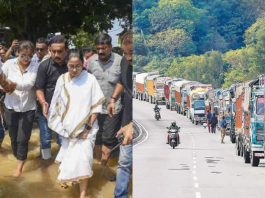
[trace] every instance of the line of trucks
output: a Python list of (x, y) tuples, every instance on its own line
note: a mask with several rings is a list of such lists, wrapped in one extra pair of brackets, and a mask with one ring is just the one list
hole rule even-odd
[(209, 110), (217, 115), (219, 122), (224, 115), (228, 124), (226, 129), (227, 135), (229, 135), (231, 142), (236, 144), (235, 145), (236, 154), (243, 157), (245, 163), (249, 163), (253, 166), (258, 166), (261, 158), (264, 158), (264, 124), (265, 116), (264, 112), (265, 76), (261, 76), (258, 78), (247, 82), (234, 84), (226, 89), (214, 89), (211, 84), (205, 84), (180, 78), (173, 78), (162, 76), (157, 72), (153, 72), (149, 73), (133, 73), (133, 80), (134, 84), (133, 89), (134, 98), (152, 103), (153, 104), (165, 104), (166, 108), (183, 115), (190, 119), (192, 123), (196, 125), (206, 123), (207, 110)]

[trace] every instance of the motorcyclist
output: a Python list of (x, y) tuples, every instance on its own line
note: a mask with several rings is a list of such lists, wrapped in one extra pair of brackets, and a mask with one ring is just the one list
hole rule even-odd
[(160, 110), (160, 107), (159, 109), (158, 104), (156, 104), (154, 108), (154, 110), (155, 112)]
[[(171, 127), (168, 127), (167, 143), (168, 145), (169, 143), (169, 134), (171, 129), (175, 129), (178, 130), (181, 128), (179, 127), (178, 127), (175, 121), (173, 121), (170, 126)], [(180, 144), (180, 141), (179, 134), (177, 134), (178, 138), (178, 144)]]
[[(155, 117), (158, 121), (159, 118), (161, 118), (160, 113), (160, 109), (157, 104), (156, 104), (154, 108), (155, 113)], [(158, 115), (158, 119), (157, 117)]]

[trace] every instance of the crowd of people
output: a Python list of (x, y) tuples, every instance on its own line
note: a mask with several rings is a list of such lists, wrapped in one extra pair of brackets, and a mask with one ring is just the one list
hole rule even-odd
[[(129, 184), (132, 168), (132, 32), (126, 32), (122, 39), (122, 56), (112, 51), (112, 38), (104, 32), (95, 39), (95, 46), (87, 47), (80, 49), (69, 49), (67, 39), (62, 35), (56, 35), (51, 38), (38, 38), (34, 44), (27, 40), (22, 41), (14, 40), (8, 49), (0, 44), (0, 82), (2, 93), (4, 97), (4, 107), (1, 111), (0, 128), (0, 148), (4, 138), (4, 120), (7, 127), (11, 142), (12, 151), (17, 160), (17, 166), (13, 174), (14, 177), (20, 177), (27, 158), (28, 148), (34, 121), (36, 116), (40, 133), (40, 155), (43, 160), (48, 160), (52, 158), (51, 146), (52, 134), (56, 133), (57, 144), (61, 147), (55, 159), (59, 164), (59, 172), (58, 179), (63, 187), (67, 187), (75, 183), (79, 183), (80, 197), (85, 197), (87, 189), (88, 180), (93, 174), (93, 155), (101, 163), (105, 178), (111, 181), (116, 181), (114, 197), (127, 197), (129, 189)], [(108, 160), (113, 149), (121, 143), (117, 172), (113, 173), (108, 166)]]

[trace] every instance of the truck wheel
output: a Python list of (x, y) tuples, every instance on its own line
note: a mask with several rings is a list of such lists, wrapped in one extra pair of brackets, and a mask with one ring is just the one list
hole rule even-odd
[(237, 143), (235, 148), (236, 152), (236, 155), (239, 156), (240, 156), (240, 151), (238, 146)]
[(240, 156), (243, 157), (244, 151), (243, 150), (243, 146), (241, 144), (239, 148), (240, 148)]
[(230, 134), (230, 139), (232, 143), (235, 143), (235, 139), (236, 140), (233, 134)]
[(244, 162), (246, 163), (250, 163), (250, 156), (249, 152), (245, 149), (244, 150), (244, 154), (243, 152), (244, 158)]
[(252, 152), (251, 161), (251, 166), (256, 167), (260, 164), (259, 163), (260, 159), (259, 158), (254, 156), (254, 152)]
[(170, 108), (169, 104), (166, 103), (166, 109), (169, 109)]
[(195, 121), (195, 125), (198, 125), (198, 121)]

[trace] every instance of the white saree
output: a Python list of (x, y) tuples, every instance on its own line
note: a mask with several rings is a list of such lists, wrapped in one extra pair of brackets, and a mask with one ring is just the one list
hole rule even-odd
[(64, 74), (59, 77), (51, 103), (48, 116), (48, 127), (62, 136), (62, 144), (59, 152), (55, 160), (60, 163), (58, 179), (61, 182), (79, 182), (80, 179), (88, 178), (93, 175), (92, 167), (93, 157), (93, 149), (98, 129), (97, 121), (95, 121), (92, 128), (89, 133), (87, 139), (78, 139), (77, 137), (84, 129), (85, 125), (90, 117), (94, 113), (100, 113), (102, 110), (102, 103), (104, 100), (104, 96), (98, 83), (95, 77), (83, 70), (80, 75), (72, 79), (69, 78), (69, 73)]

